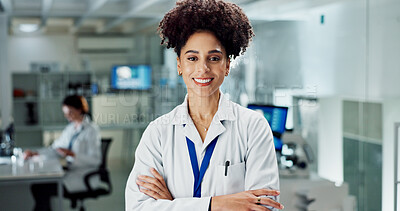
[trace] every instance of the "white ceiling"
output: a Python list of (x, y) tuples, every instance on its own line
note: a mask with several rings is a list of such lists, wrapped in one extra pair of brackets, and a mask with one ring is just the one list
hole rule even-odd
[[(49, 33), (54, 32), (54, 33), (103, 34), (115, 33), (130, 34), (149, 29), (154, 30), (163, 15), (175, 5), (175, 0), (0, 0), (2, 10), (9, 15), (10, 25), (10, 31), (15, 33), (18, 25), (22, 23), (35, 23), (40, 24), (41, 29)], [(243, 8), (250, 18), (256, 21), (262, 21), (275, 20), (283, 12), (282, 8), (298, 9), (321, 5), (338, 1), (336, 0), (230, 0)]]

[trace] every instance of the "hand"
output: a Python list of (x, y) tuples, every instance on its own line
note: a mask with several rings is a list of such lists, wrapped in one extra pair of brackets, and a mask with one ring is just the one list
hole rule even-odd
[(252, 190), (241, 192), (235, 194), (218, 196), (212, 197), (211, 204), (211, 210), (215, 211), (220, 210), (232, 210), (236, 211), (245, 210), (266, 211), (271, 210), (261, 205), (265, 205), (273, 207), (279, 209), (284, 209), (283, 205), (269, 198), (261, 197), (259, 196), (276, 196), (280, 194), (280, 192), (275, 190), (263, 189), (258, 189), (256, 190)]
[(138, 176), (138, 178), (136, 181), (137, 185), (138, 185), (141, 192), (157, 200), (159, 199), (163, 199), (172, 200), (174, 199), (171, 195), (163, 178), (154, 168), (151, 168), (150, 170), (154, 177), (155, 178), (148, 176), (142, 175)]
[(65, 148), (57, 148), (56, 151), (63, 157), (69, 156), (74, 157), (75, 157), (75, 153), (70, 150), (69, 150)]
[(25, 150), (23, 155), (24, 159), (24, 160), (29, 159), (29, 158), (34, 156), (37, 155), (38, 155), (38, 153), (30, 150)]

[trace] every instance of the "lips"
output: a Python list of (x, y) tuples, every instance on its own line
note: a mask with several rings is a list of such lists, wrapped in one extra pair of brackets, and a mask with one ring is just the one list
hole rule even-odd
[(213, 79), (214, 78), (193, 78), (193, 79), (195, 83), (196, 84), (200, 86), (206, 86), (210, 85)]

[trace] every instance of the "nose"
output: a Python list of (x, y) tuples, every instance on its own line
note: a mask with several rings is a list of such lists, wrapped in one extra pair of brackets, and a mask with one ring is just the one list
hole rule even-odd
[(208, 61), (199, 61), (197, 65), (197, 68), (196, 68), (198, 72), (209, 72), (210, 70), (209, 66), (207, 62)]

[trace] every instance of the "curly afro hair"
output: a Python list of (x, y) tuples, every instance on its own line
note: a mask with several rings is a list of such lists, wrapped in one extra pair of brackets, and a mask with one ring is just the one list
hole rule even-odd
[(166, 14), (159, 24), (158, 31), (162, 40), (161, 41), (161, 45), (166, 44), (168, 49), (173, 47), (179, 58), (182, 48), (193, 33), (200, 31), (209, 31), (213, 33), (221, 43), (225, 49), (228, 58), (234, 59), (245, 52), (254, 34), (252, 27), (247, 17), (239, 6), (235, 4), (218, 0), (181, 0), (176, 2), (176, 6)]

